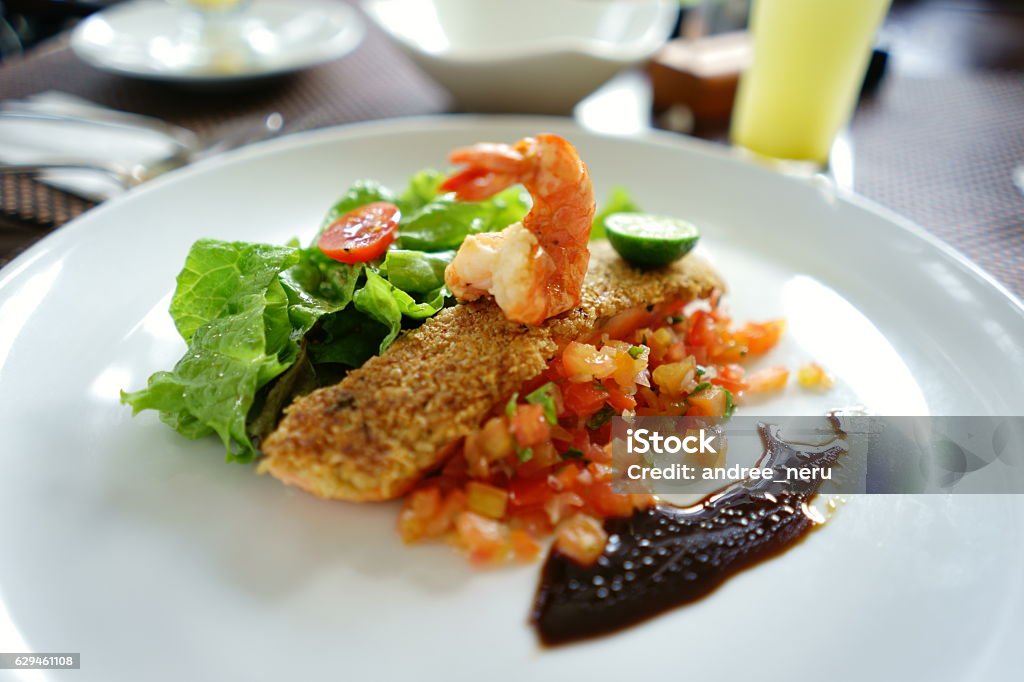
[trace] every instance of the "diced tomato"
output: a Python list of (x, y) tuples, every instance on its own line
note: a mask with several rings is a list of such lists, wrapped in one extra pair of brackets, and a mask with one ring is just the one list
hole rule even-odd
[(715, 343), (708, 348), (708, 357), (711, 362), (718, 364), (735, 363), (743, 360), (748, 354), (748, 350), (747, 346), (733, 338), (724, 338), (720, 341)]
[(562, 459), (555, 447), (550, 441), (545, 441), (541, 443), (530, 447), (530, 453), (528, 457), (523, 457), (527, 460), (517, 464), (516, 473), (522, 476), (528, 477), (542, 474), (548, 469), (562, 461)]
[(445, 495), (440, 511), (428, 528), (428, 531), (434, 536), (439, 536), (447, 532), (452, 526), (456, 517), (467, 508), (466, 494), (461, 490), (453, 490)]
[(618, 494), (613, 491), (609, 481), (599, 481), (588, 487), (585, 493), (585, 500), (591, 509), (598, 515), (602, 517), (621, 517), (628, 516), (632, 513), (634, 506), (630, 495), (624, 494)]
[(776, 345), (784, 332), (785, 320), (774, 320), (761, 323), (751, 322), (746, 324), (735, 333), (735, 338), (748, 348), (749, 353), (756, 355), (765, 353)]
[(451, 457), (444, 466), (442, 470), (442, 479), (461, 479), (465, 477), (468, 469), (467, 463), (465, 457)]
[(551, 487), (546, 476), (527, 478), (516, 477), (512, 479), (509, 486), (510, 492), (510, 500), (512, 505), (521, 507), (541, 505), (556, 492)]
[(604, 405), (607, 393), (592, 382), (578, 383), (568, 382), (562, 386), (563, 399), (566, 409), (569, 413), (585, 418), (590, 416), (596, 412)]
[(775, 366), (756, 371), (749, 375), (746, 380), (748, 387), (747, 393), (752, 394), (761, 394), (775, 392), (783, 389), (788, 381), (789, 374), (789, 370), (783, 366)]
[(744, 380), (745, 372), (744, 368), (736, 364), (729, 364), (718, 369), (717, 375), (711, 378), (710, 382), (731, 391), (734, 395), (738, 395), (747, 389), (747, 385)]
[(578, 493), (569, 491), (557, 493), (545, 502), (544, 509), (548, 516), (551, 523), (556, 524), (573, 514), (584, 506), (584, 501)]
[(538, 506), (520, 508), (512, 507), (510, 513), (515, 527), (522, 528), (532, 535), (536, 537), (546, 536), (552, 532), (553, 527), (542, 507)]
[(715, 321), (711, 314), (703, 310), (697, 310), (692, 316), (689, 329), (687, 333), (686, 342), (687, 346), (707, 346), (712, 344), (716, 340), (718, 333), (717, 333)]
[(465, 495), (461, 490), (454, 490), (444, 497), (436, 485), (415, 490), (407, 496), (398, 518), (398, 526), (400, 535), (405, 542), (412, 542), (424, 538), (440, 537), (450, 529), (455, 518), (465, 507)]
[(318, 247), (329, 257), (339, 262), (351, 264), (371, 261), (381, 257), (395, 239), (401, 215), (397, 206), (387, 202), (375, 202), (355, 209), (338, 218), (325, 229), (318, 240)]
[(670, 345), (665, 352), (663, 360), (666, 362), (678, 362), (684, 360), (688, 355), (685, 343), (680, 341)]
[(522, 404), (517, 407), (516, 413), (512, 421), (512, 431), (519, 446), (524, 448), (541, 444), (550, 438), (550, 429), (545, 415), (543, 406), (539, 404)]
[(401, 511), (398, 517), (398, 528), (401, 538), (406, 542), (413, 542), (425, 536), (425, 529), (427, 522), (437, 514), (441, 507), (441, 495), (438, 488), (434, 486), (413, 491), (406, 497)]
[(471, 562), (480, 565), (494, 562), (502, 558), (501, 556), (506, 547), (506, 540), (503, 525), (497, 521), (486, 518), (471, 511), (465, 511), (458, 515), (455, 525), (459, 542), (469, 553)]
[(571, 443), (575, 438), (575, 434), (559, 424), (549, 426), (552, 441), (557, 441), (563, 443)]
[(615, 370), (614, 358), (612, 353), (588, 344), (579, 343), (574, 341), (569, 343), (563, 352), (562, 363), (570, 381), (575, 382), (586, 382), (596, 379), (602, 379), (610, 376)]
[(511, 530), (509, 538), (510, 544), (516, 560), (525, 563), (534, 561), (540, 553), (541, 546), (528, 531), (518, 528)]
[(549, 477), (549, 485), (553, 490), (560, 491), (572, 491), (576, 489), (579, 475), (583, 469), (582, 465), (574, 462), (571, 462), (560, 468), (558, 472)]
[(631, 396), (625, 394), (618, 386), (610, 382), (604, 385), (607, 390), (606, 397), (608, 404), (618, 412), (620, 413), (625, 411), (634, 409), (638, 402)]
[(592, 462), (603, 463), (611, 463), (612, 458), (610, 443), (603, 447), (596, 444), (592, 444), (587, 448), (583, 450), (584, 456)]
[[(601, 519), (626, 516), (657, 502), (653, 496), (616, 494), (612, 487), (611, 425), (603, 416), (633, 410), (637, 415), (722, 417), (729, 407), (729, 396), (778, 390), (789, 380), (785, 367), (774, 367), (748, 375), (741, 363), (745, 355), (764, 352), (779, 340), (782, 322), (751, 324), (734, 331), (729, 316), (713, 302), (710, 311), (677, 304), (635, 311), (614, 320), (612, 328), (621, 338), (609, 337), (606, 327), (588, 343), (571, 342), (548, 365), (547, 369), (518, 388), (522, 404), (514, 404), (509, 414), (501, 408), (459, 445), (466, 456), (450, 457), (439, 475), (431, 477), (407, 497), (399, 517), (399, 531), (405, 541), (444, 536), (466, 550), (474, 564), (491, 564), (509, 560), (530, 561), (540, 553), (539, 538), (556, 531), (556, 549), (583, 564), (597, 559), (607, 540)], [(559, 420), (549, 424), (544, 405), (523, 398), (549, 382), (548, 392)], [(830, 379), (818, 365), (806, 365), (798, 377), (805, 386), (825, 386)]]

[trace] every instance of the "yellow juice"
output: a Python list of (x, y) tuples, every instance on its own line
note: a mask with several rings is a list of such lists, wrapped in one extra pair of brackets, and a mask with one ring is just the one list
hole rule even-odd
[(852, 113), (873, 45), (873, 37), (889, 6), (891, 0), (754, 0), (751, 15), (754, 50), (753, 64), (741, 79), (729, 133), (734, 144), (774, 158), (825, 163), (835, 134)]
[(201, 10), (220, 10), (229, 9), (241, 4), (243, 0), (187, 0), (189, 4)]

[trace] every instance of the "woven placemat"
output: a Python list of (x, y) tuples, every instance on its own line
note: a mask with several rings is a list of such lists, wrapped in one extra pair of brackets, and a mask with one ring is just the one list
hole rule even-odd
[(948, 242), (1019, 295), (1024, 297), (1024, 196), (1013, 183), (1013, 171), (1024, 162), (1024, 75), (1017, 73), (967, 73), (937, 78), (892, 77), (873, 100), (862, 104), (852, 124), (855, 166), (855, 189), (859, 193), (906, 216)]
[[(79, 61), (68, 48), (66, 37), (54, 40), (0, 66), (0, 93), (3, 98), (18, 98), (49, 90), (64, 91), (112, 108), (154, 116), (206, 134), (241, 117), (280, 112), (288, 125), (297, 121), (302, 129), (367, 120), (442, 112), (451, 108), (449, 94), (424, 74), (376, 28), (369, 24), (366, 38), (356, 50), (340, 60), (253, 87), (224, 87), (219, 89), (189, 90), (105, 74)], [(14, 255), (12, 234), (27, 223), (44, 228), (58, 227), (95, 204), (21, 176), (4, 178), (0, 185), (0, 258), (0, 265)]]
[[(1024, 162), (1024, 75), (1017, 73), (968, 73), (932, 78), (907, 77), (892, 74), (877, 94), (860, 106), (852, 124), (856, 191), (914, 220), (967, 255), (1018, 294), (1024, 297), (1024, 198), (1012, 183), (1013, 169)], [(451, 105), (447, 93), (425, 76), (372, 26), (363, 44), (349, 57), (254, 90), (187, 91), (105, 75), (76, 60), (62, 40), (52, 43), (0, 68), (0, 91), (7, 97), (20, 97), (47, 90), (63, 90), (112, 107), (155, 116), (204, 132), (242, 116), (279, 110), (289, 120), (304, 120), (304, 127), (444, 111)], [(0, 224), (0, 264), (43, 233), (33, 226), (53, 228), (91, 207), (91, 203), (24, 178), (7, 178), (0, 182), (0, 214), (21, 223), (13, 232)]]

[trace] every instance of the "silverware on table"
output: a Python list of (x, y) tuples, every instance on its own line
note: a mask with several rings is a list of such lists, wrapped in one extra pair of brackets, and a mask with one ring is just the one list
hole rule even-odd
[(176, 151), (164, 157), (139, 163), (127, 163), (76, 158), (72, 155), (48, 158), (34, 163), (0, 163), (0, 174), (25, 174), (37, 176), (51, 171), (70, 170), (86, 170), (106, 174), (127, 190), (165, 173), (210, 156), (280, 135), (286, 129), (283, 114), (275, 112), (235, 125), (225, 132), (202, 137), (186, 129), (153, 118), (116, 111), (91, 110), (81, 115), (77, 113), (57, 114), (32, 111), (4, 105), (0, 107), (0, 120), (7, 118), (58, 122), (146, 130), (160, 134), (175, 143)]

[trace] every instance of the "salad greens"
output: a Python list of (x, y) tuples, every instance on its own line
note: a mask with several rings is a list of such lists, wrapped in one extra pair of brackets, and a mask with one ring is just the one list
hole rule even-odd
[(620, 187), (614, 187), (611, 192), (607, 201), (595, 215), (593, 222), (590, 236), (591, 240), (606, 238), (605, 222), (609, 216), (617, 213), (638, 212), (642, 210), (632, 199), (627, 189)]
[(257, 454), (254, 442), (273, 430), (282, 408), (299, 395), (336, 380), (349, 368), (358, 367), (374, 355), (385, 350), (403, 329), (439, 312), (449, 299), (443, 277), (444, 269), (467, 234), (501, 229), (523, 217), (529, 208), (529, 197), (520, 189), (511, 189), (483, 202), (462, 203), (438, 191), (443, 175), (430, 169), (416, 174), (400, 197), (375, 181), (358, 181), (329, 209), (322, 228), (353, 209), (379, 200), (397, 203), (403, 215), (397, 238), (403, 248), (390, 251), (382, 261), (347, 266), (328, 258), (317, 246), (302, 247), (295, 241), (285, 246), (203, 239), (193, 244), (179, 277), (169, 311), (188, 349), (172, 370), (153, 373), (144, 389), (121, 396), (135, 413), (147, 409), (159, 410), (161, 420), (186, 437), (195, 438), (216, 434), (226, 446), (228, 460), (249, 461)]
[[(398, 205), (402, 215), (396, 242), (382, 260), (352, 265), (330, 260), (315, 244), (304, 248), (295, 240), (284, 246), (203, 239), (192, 245), (178, 278), (169, 313), (188, 349), (172, 370), (155, 372), (142, 390), (121, 393), (121, 400), (136, 412), (149, 409), (158, 411), (162, 421), (186, 437), (194, 439), (216, 434), (224, 444), (229, 461), (247, 462), (256, 457), (259, 440), (274, 429), (283, 409), (296, 397), (336, 381), (346, 372), (386, 349), (402, 331), (439, 312), (451, 299), (444, 285), (444, 270), (467, 235), (498, 230), (523, 218), (530, 206), (529, 196), (520, 187), (510, 188), (482, 202), (459, 202), (439, 189), (445, 176), (434, 169), (416, 173), (400, 195), (372, 180), (357, 181), (329, 210), (321, 226), (321, 231), (345, 213), (372, 202), (385, 201)], [(609, 206), (595, 218), (594, 231), (603, 236), (603, 220), (612, 212), (637, 209), (623, 189), (615, 189)], [(539, 391), (530, 397), (545, 405), (545, 396)]]

